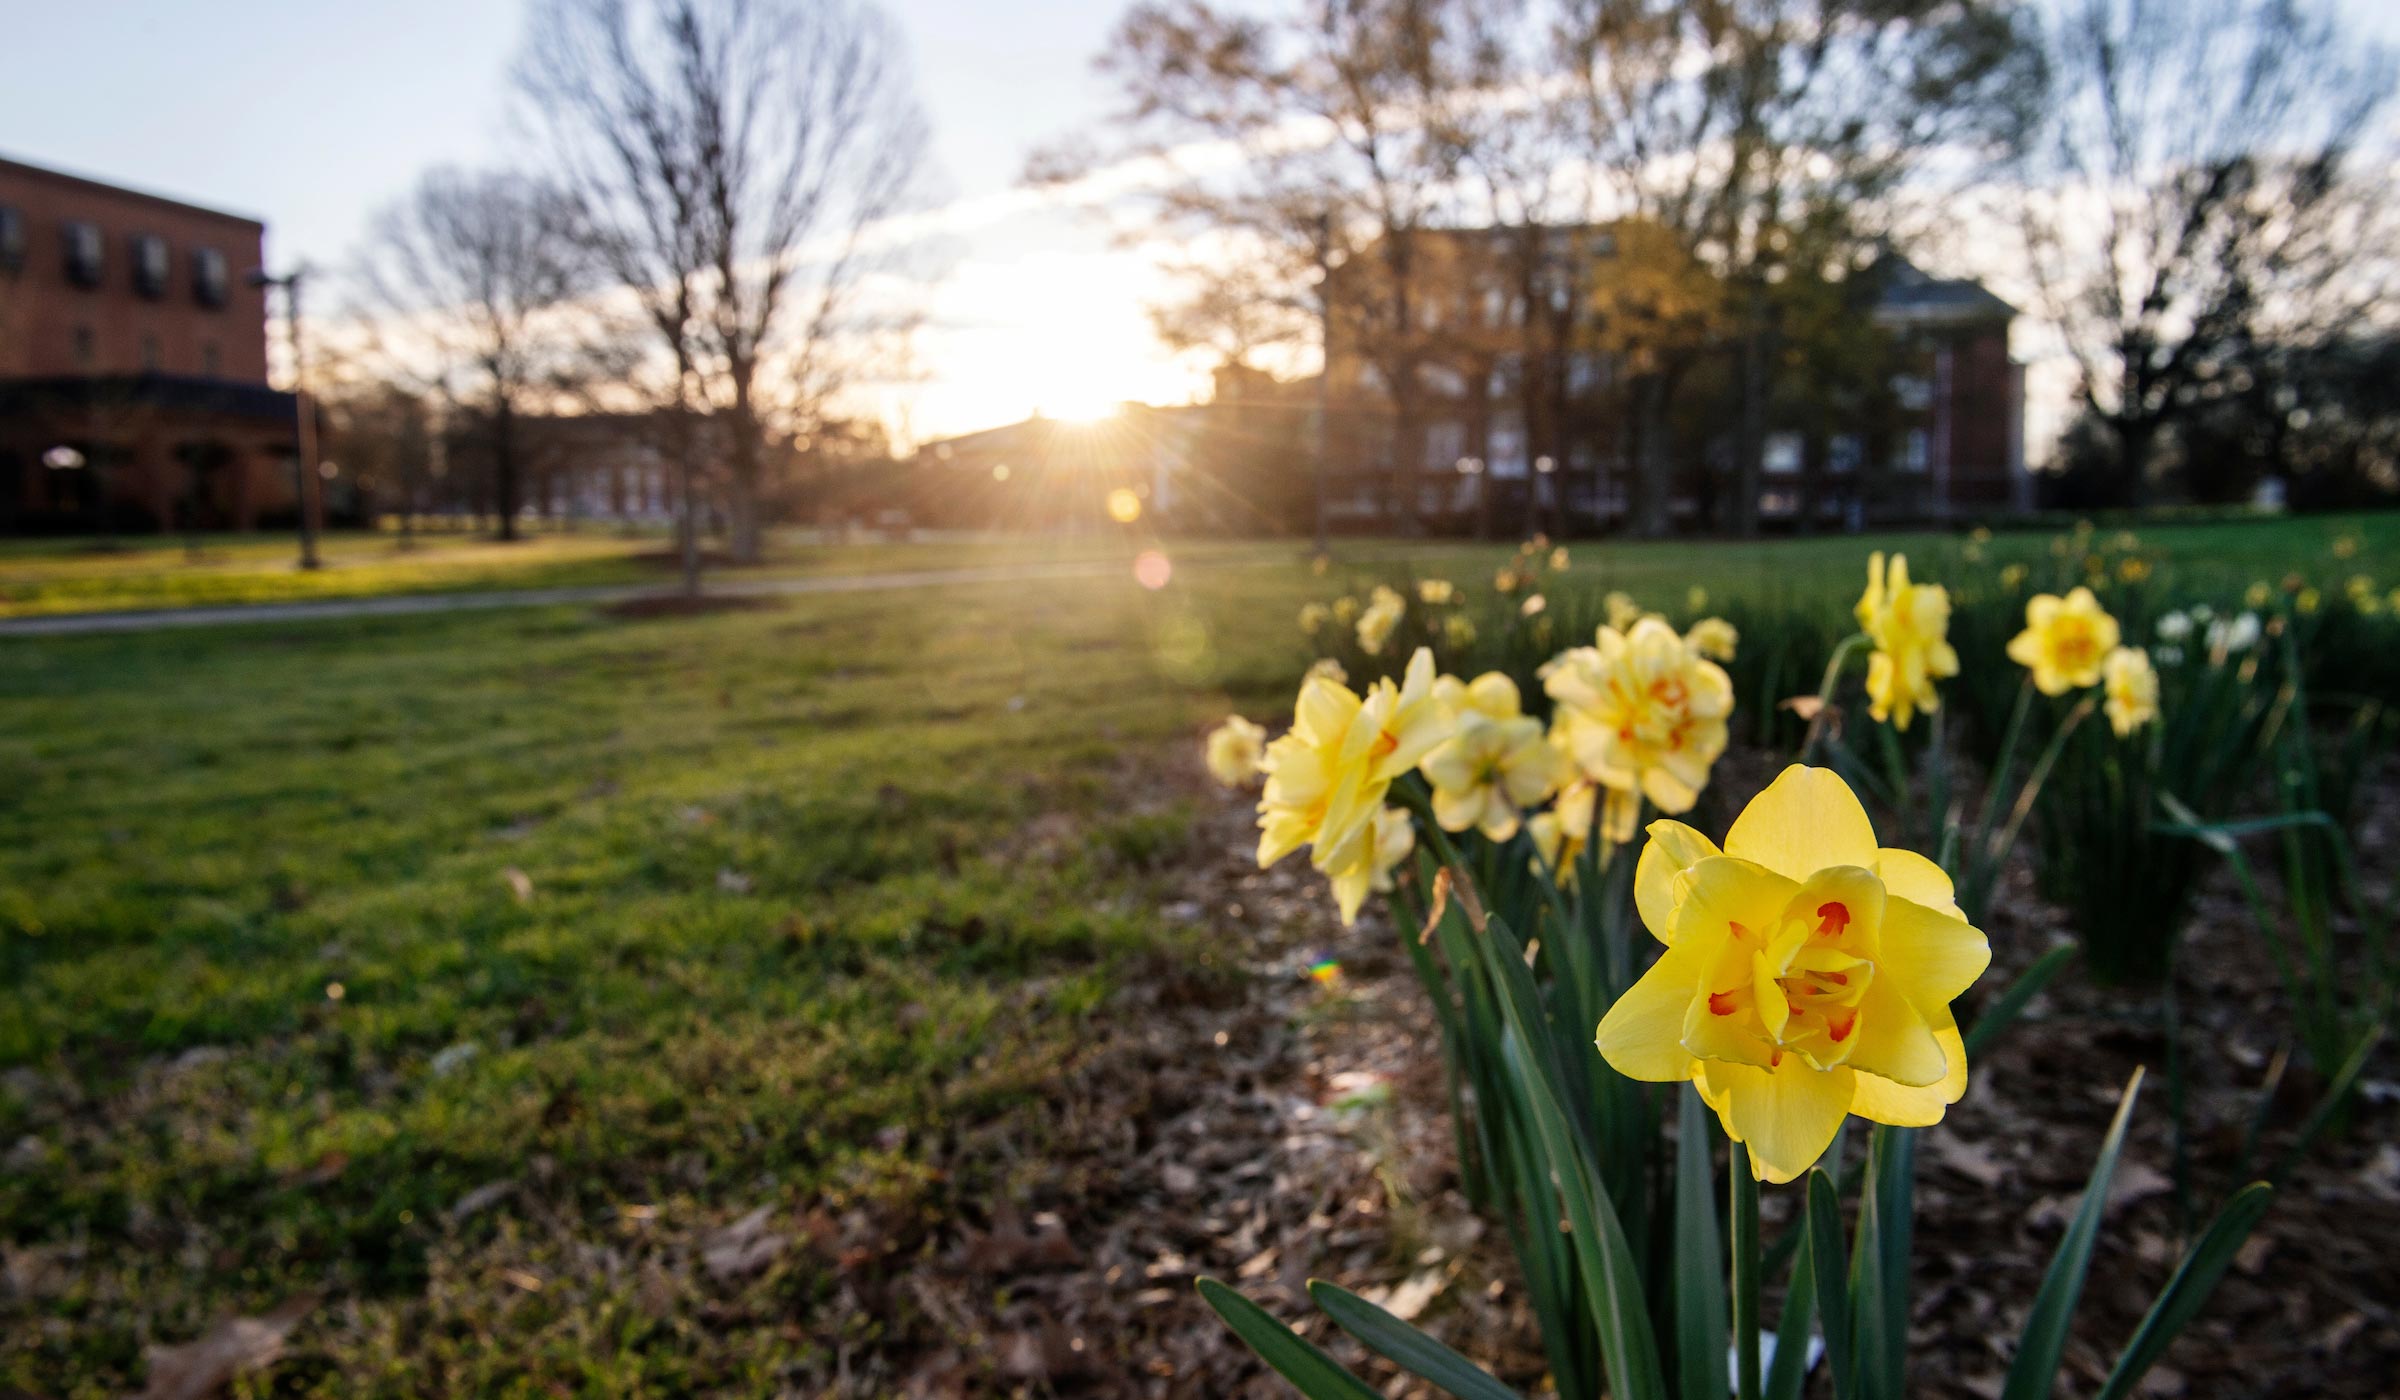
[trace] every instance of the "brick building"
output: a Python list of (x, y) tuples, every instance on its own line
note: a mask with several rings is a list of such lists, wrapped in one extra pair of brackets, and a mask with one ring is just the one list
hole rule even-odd
[[(1513, 244), (1526, 230), (1465, 229), (1421, 231), (1413, 317), (1414, 377), (1405, 424), (1380, 362), (1337, 334), (1331, 356), (1328, 515), (1339, 528), (1372, 531), (1409, 525), (1487, 533), (1544, 528), (1581, 533), (1632, 528), (1640, 502), (1632, 400), (1639, 383), (1622, 355), (1606, 349), (1596, 310), (1609, 279), (1621, 276), (1616, 225), (1544, 229), (1535, 257)], [(1757, 515), (1768, 528), (1862, 528), (2018, 511), (2030, 505), (2022, 442), (2023, 370), (2008, 349), (2014, 309), (1977, 283), (1935, 278), (1889, 252), (1854, 282), (1855, 314), (1880, 336), (1889, 382), (1813, 398), (1807, 375), (1786, 375), (1768, 406)], [(1665, 514), (1682, 528), (1704, 528), (1725, 518), (1738, 406), (1723, 355), (1686, 372), (1674, 417), (1660, 426), (1672, 484)]]
[(294, 511), (294, 398), (268, 387), (265, 293), (248, 279), (262, 263), (263, 224), (253, 220), (0, 158), (0, 531), (252, 527)]

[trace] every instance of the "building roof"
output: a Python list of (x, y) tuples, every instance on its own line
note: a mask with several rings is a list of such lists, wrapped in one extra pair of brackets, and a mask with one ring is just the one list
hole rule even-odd
[(112, 183), (0, 156), (0, 173), (25, 176), (90, 192), (122, 198), (128, 198), (263, 230), (263, 220)]
[(1878, 320), (1906, 324), (1949, 323), (2013, 319), (2017, 309), (1973, 280), (1934, 278), (1895, 252), (1885, 252), (1867, 274), (1882, 281), (1874, 313)]

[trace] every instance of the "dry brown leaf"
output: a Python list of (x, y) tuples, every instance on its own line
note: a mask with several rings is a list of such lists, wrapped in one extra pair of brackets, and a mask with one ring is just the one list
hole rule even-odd
[(281, 1354), (286, 1336), (317, 1304), (315, 1295), (301, 1295), (262, 1316), (227, 1318), (199, 1339), (177, 1346), (153, 1347), (150, 1352), (149, 1380), (140, 1400), (203, 1400), (236, 1376), (271, 1365)]

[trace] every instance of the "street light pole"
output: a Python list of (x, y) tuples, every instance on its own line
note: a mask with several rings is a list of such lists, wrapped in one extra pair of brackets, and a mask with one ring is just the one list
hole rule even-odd
[(323, 526), (323, 495), (317, 460), (315, 418), (305, 384), (302, 330), (301, 292), (308, 269), (304, 264), (279, 278), (260, 269), (250, 273), (250, 283), (261, 288), (281, 288), (285, 292), (287, 329), (292, 359), (292, 374), (296, 416), (296, 467), (300, 549), (299, 566), (306, 571), (322, 568), (317, 542)]

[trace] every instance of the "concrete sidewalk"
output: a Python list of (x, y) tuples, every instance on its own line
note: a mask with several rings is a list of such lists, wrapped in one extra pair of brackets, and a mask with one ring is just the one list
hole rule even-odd
[[(80, 635), (432, 614), (491, 609), (576, 604), (608, 604), (648, 597), (678, 597), (680, 589), (650, 585), (595, 585), (494, 591), (402, 594), (238, 605), (49, 615), (0, 620), (0, 638)], [(723, 580), (706, 585), (708, 595), (753, 597), (882, 591), (941, 586), (1102, 577), (1130, 572), (1123, 561), (1086, 561), (787, 578)]]

